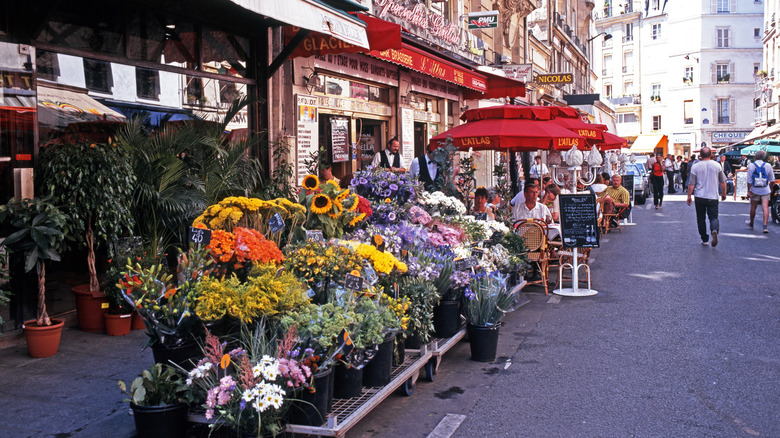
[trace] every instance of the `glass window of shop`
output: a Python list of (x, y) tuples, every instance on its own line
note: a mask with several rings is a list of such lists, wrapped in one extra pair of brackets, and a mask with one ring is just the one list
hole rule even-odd
[(380, 103), (389, 104), (389, 89), (375, 86), (360, 82), (336, 77), (319, 75), (321, 79), (319, 86), (314, 87), (313, 91), (330, 96), (348, 98)]

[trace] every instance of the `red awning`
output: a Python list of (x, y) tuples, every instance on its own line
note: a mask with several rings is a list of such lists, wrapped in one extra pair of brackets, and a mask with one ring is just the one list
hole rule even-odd
[(483, 99), (494, 98), (517, 97), (524, 97), (526, 94), (526, 88), (523, 82), (486, 72), (479, 72), (487, 76), (487, 92), (481, 92), (469, 90), (464, 92), (464, 99)]
[(623, 138), (608, 132), (603, 132), (603, 141), (594, 143), (598, 149), (603, 150), (612, 150), (619, 149), (627, 147), (627, 140)]
[(438, 147), (443, 146), (448, 136), (452, 136), (455, 147), (461, 150), (495, 150), (520, 152), (552, 149), (561, 150), (570, 149), (574, 144), (579, 148), (587, 147), (584, 138), (550, 121), (520, 119), (490, 118), (466, 123), (453, 128), (432, 138), (431, 143)]
[[(331, 35), (315, 32), (311, 32), (291, 54), (290, 58), (302, 57), (338, 53), (353, 53), (366, 52), (365, 48), (345, 42)], [(375, 50), (401, 49), (402, 45), (401, 38), (401, 25), (360, 13), (356, 16), (367, 24), (366, 31), (370, 49)], [(285, 45), (289, 44), (300, 29), (289, 25), (284, 27)]]
[(383, 51), (372, 50), (369, 55), (431, 76), (463, 87), (482, 92), (487, 91), (487, 78), (483, 75), (470, 70), (404, 43), (401, 50), (391, 49)]
[(604, 137), (603, 135), (607, 129), (606, 125), (586, 123), (577, 118), (556, 117), (553, 121), (558, 124), (570, 130), (587, 139), (601, 141)]

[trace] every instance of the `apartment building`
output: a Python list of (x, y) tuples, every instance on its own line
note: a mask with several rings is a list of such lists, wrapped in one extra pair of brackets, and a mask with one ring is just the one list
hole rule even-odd
[(696, 153), (703, 144), (720, 148), (745, 138), (754, 127), (754, 76), (761, 68), (761, 46), (763, 5), (757, 0), (701, 0), (697, 2), (669, 2), (662, 0), (636, 1), (625, 0), (620, 4), (601, 0), (596, 7), (596, 30), (613, 36), (597, 47), (601, 52), (593, 60), (601, 63), (601, 76), (598, 81), (602, 93), (616, 106), (618, 134), (634, 142), (630, 150), (639, 153), (658, 152), (688, 155)]

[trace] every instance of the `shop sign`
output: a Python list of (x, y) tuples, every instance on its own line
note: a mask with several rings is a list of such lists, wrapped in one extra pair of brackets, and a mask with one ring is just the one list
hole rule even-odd
[(406, 47), (400, 50), (392, 49), (384, 51), (374, 51), (370, 52), (371, 56), (377, 57), (422, 73), (454, 83), (461, 86), (483, 92), (487, 91), (486, 81), (482, 77), (464, 69), (459, 68), (430, 57)]
[(573, 83), (573, 73), (554, 73), (552, 74), (542, 74), (537, 76), (536, 82), (543, 84), (566, 84)]
[(672, 144), (694, 144), (695, 142), (693, 133), (673, 133), (670, 138)]
[(360, 55), (348, 54), (328, 54), (313, 57), (315, 67), (334, 72), (351, 77), (388, 85), (394, 87), (398, 87), (398, 69), (396, 66), (377, 60)]
[(15, 71), (0, 70), (0, 88), (23, 90), (31, 90), (33, 85), (32, 73)]
[(337, 110), (357, 112), (389, 117), (392, 115), (392, 110), (390, 106), (371, 102), (326, 96), (318, 96), (317, 99), (319, 107), (323, 109), (333, 109)]
[(296, 94), (297, 106), (297, 129), (296, 133), (297, 139), (297, 165), (298, 185), (302, 185), (302, 181), (308, 171), (304, 162), (310, 158), (312, 154), (318, 151), (319, 145), (317, 96)]
[(331, 127), (331, 139), (332, 161), (334, 162), (344, 162), (349, 160), (349, 119), (345, 118), (334, 118), (336, 117), (330, 119)]
[(525, 83), (529, 83), (533, 81), (533, 64), (515, 64), (513, 65), (503, 65), (502, 68), (504, 73), (507, 78), (509, 78), (521, 81)]
[(411, 85), (410, 90), (415, 92), (457, 101), (459, 98), (458, 87), (425, 75), (414, 73), (409, 73), (408, 78)]
[(481, 12), (471, 13), (467, 15), (468, 23), (468, 29), (476, 29), (493, 28), (497, 28), (499, 11), (485, 11)]
[(466, 34), (466, 49), (471, 53), (480, 57), (484, 55), (484, 48), (486, 45), (482, 40), (474, 35), (469, 33), (470, 34)]
[(414, 119), (417, 121), (423, 121), (433, 123), (439, 123), (441, 119), (440, 114), (436, 113), (414, 110)]
[(750, 131), (716, 131), (712, 133), (712, 138), (713, 142), (730, 142), (742, 140), (747, 137)]
[(461, 29), (455, 24), (450, 22), (440, 15), (429, 11), (424, 3), (418, 3), (410, 8), (400, 1), (392, 0), (373, 0), (375, 14), (380, 18), (402, 25), (418, 36), (435, 43), (439, 41), (452, 45), (459, 46), (461, 42)]

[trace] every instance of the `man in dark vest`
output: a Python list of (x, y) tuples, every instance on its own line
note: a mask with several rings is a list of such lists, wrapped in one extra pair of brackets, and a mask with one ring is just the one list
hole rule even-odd
[(378, 167), (387, 168), (393, 171), (405, 172), (407, 170), (401, 166), (400, 145), (399, 141), (395, 138), (390, 139), (387, 145), (387, 149), (381, 151), (375, 155), (371, 166)]
[(421, 156), (416, 157), (412, 162), (410, 166), (409, 175), (412, 179), (419, 179), (423, 184), (426, 191), (435, 191), (434, 180), (436, 179), (437, 171), (437, 164), (430, 158), (430, 154), (433, 150), (433, 147), (430, 143), (427, 148), (427, 153)]

